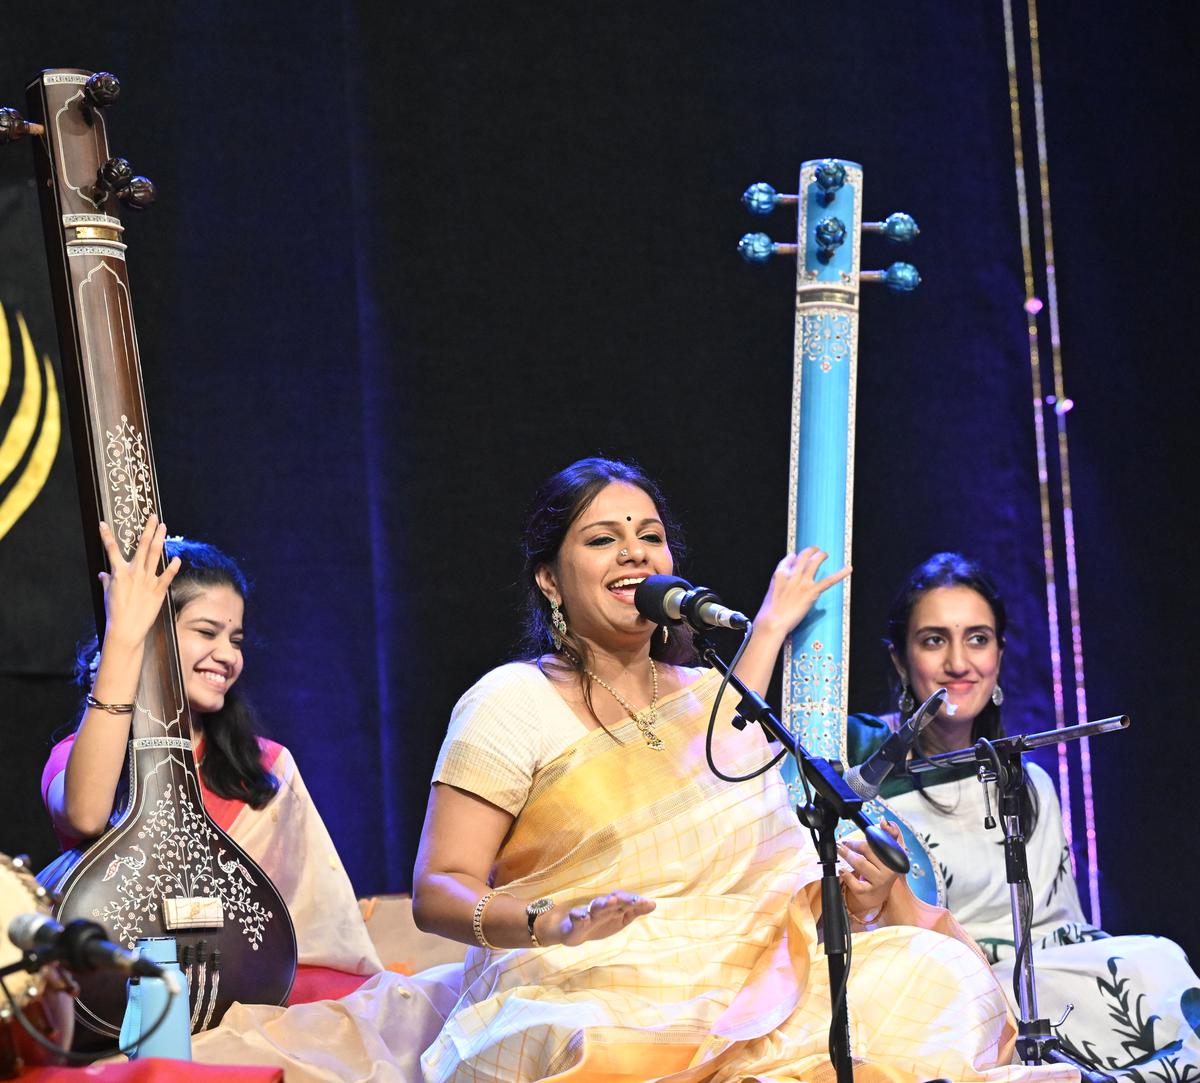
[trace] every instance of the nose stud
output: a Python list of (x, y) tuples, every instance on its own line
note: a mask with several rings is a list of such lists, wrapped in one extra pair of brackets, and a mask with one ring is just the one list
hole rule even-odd
[(625, 557), (629, 555), (629, 548), (623, 548), (618, 555), (621, 557)]

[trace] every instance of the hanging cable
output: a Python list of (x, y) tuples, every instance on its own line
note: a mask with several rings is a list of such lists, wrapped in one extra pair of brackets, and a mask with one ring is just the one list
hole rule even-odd
[[(1066, 568), (1076, 706), (1076, 722), (1088, 721), (1078, 583), (1066, 420), (1073, 403), (1065, 394), (1053, 238), (1039, 29), (1036, 0), (1028, 0), (1028, 10), (1034, 108), (1039, 168), (1039, 182), (1054, 394), (1062, 515), (1064, 559)], [(1093, 924), (1100, 925), (1099, 873), (1089, 737), (1079, 739), (1079, 748), (1088, 864), (1089, 910)]]
[[(1057, 436), (1055, 447), (1059, 476), (1077, 722), (1087, 721), (1074, 527), (1065, 418), (1073, 403), (1065, 396), (1050, 203), (1046, 133), (1036, 0), (1027, 0), (1046, 295), (1048, 305), (1037, 295), (1031, 236), (1012, 0), (1002, 0), (1011, 122), (1031, 380), (1052, 683), (1056, 729), (1067, 726), (1063, 658), (1063, 630), (1060, 623), (1054, 528), (1050, 496), (1049, 460), (1044, 418), (1046, 405), (1054, 406)], [(1090, 918), (1095, 925), (1100, 923), (1097, 844), (1089, 746), (1086, 739), (1079, 741), (1087, 856)], [(1064, 808), (1064, 830), (1074, 870), (1076, 858), (1073, 842), (1073, 807), (1069, 757), (1066, 745), (1058, 745), (1059, 796)], [(1048, 307), (1053, 395), (1044, 394), (1038, 316)]]

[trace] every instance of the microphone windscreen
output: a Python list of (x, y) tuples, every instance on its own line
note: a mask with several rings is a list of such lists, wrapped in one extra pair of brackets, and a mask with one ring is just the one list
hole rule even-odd
[(648, 577), (635, 588), (634, 600), (635, 606), (639, 614), (651, 621), (660, 624), (671, 623), (678, 619), (668, 616), (665, 607), (665, 598), (670, 591), (677, 588), (686, 591), (690, 589), (690, 584), (682, 578), (666, 575), (653, 575)]
[(877, 786), (872, 792), (872, 787), (863, 779), (861, 765), (856, 765), (843, 775), (843, 780), (855, 794), (864, 800), (869, 800), (875, 797), (878, 791)]
[(33, 951), (37, 946), (37, 934), (41, 928), (52, 920), (39, 913), (26, 913), (14, 916), (11, 920), (8, 927), (8, 935), (11, 942), (24, 951)]

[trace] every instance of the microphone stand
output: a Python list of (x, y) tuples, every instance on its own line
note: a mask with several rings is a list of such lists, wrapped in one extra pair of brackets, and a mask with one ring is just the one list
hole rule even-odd
[(828, 968), (831, 996), (842, 990), (833, 1007), (829, 1054), (839, 1083), (854, 1083), (847, 1005), (847, 950), (850, 932), (847, 913), (836, 867), (837, 859), (836, 825), (840, 819), (848, 819), (862, 830), (873, 850), (888, 867), (903, 875), (910, 868), (906, 853), (884, 832), (870, 822), (862, 812), (863, 802), (826, 759), (812, 756), (782, 724), (765, 700), (737, 677), (703, 635), (698, 633), (694, 641), (701, 658), (724, 676), (739, 695), (740, 728), (754, 721), (793, 755), (813, 794), (811, 802), (796, 811), (801, 822), (814, 831), (822, 873), (821, 883), (823, 939)]
[(0, 980), (13, 974), (21, 972), (34, 973), (53, 961), (49, 954), (39, 950), (24, 951), (20, 959), (12, 963), (0, 968)]
[[(907, 766), (910, 773), (919, 773), (950, 765), (978, 762), (978, 780), (984, 787), (986, 809), (987, 783), (994, 781), (998, 784), (1000, 817), (1016, 949), (1013, 983), (1019, 1010), (1017, 1052), (1024, 1063), (1032, 1065), (1051, 1061), (1076, 1067), (1086, 1083), (1114, 1083), (1113, 1077), (1075, 1059), (1062, 1049), (1048, 1019), (1039, 1017), (1031, 933), (1033, 905), (1021, 811), (1028, 786), (1022, 759), (1024, 752), (1032, 748), (1126, 728), (1131, 720), (1126, 715), (1030, 735), (1018, 735), (993, 741), (982, 739), (971, 748), (939, 754), (927, 759), (912, 759)], [(984, 825), (987, 829), (996, 826), (989, 809)], [(1057, 1025), (1062, 1025), (1073, 1006), (1069, 1005)]]

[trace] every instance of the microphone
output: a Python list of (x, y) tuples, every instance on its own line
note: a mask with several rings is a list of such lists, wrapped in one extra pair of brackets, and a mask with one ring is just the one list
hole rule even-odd
[(167, 973), (156, 963), (105, 939), (106, 931), (98, 923), (77, 919), (64, 926), (41, 913), (26, 913), (13, 917), (8, 928), (9, 940), (24, 952), (36, 954), (40, 962), (60, 961), (75, 973), (86, 973), (101, 969), (117, 969), (131, 976), (167, 978)]
[(713, 591), (706, 587), (694, 587), (682, 578), (664, 575), (651, 575), (636, 587), (634, 600), (636, 608), (641, 615), (658, 624), (685, 622), (699, 632), (711, 627), (720, 627), (744, 630), (750, 625), (750, 620), (743, 613), (724, 607)]
[(855, 793), (866, 801), (877, 796), (884, 781), (893, 770), (904, 763), (908, 753), (913, 748), (917, 736), (924, 727), (936, 714), (938, 710), (944, 703), (948, 714), (953, 715), (957, 710), (957, 706), (947, 702), (948, 692), (946, 688), (939, 688), (925, 700), (907, 722), (897, 731), (891, 734), (880, 748), (861, 764), (853, 767), (845, 774), (844, 780)]

